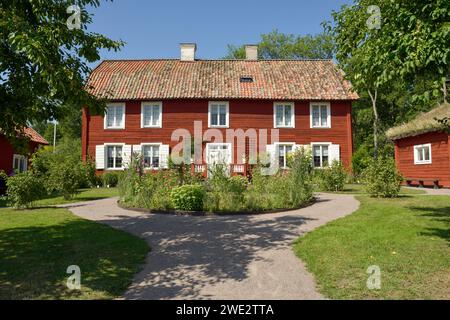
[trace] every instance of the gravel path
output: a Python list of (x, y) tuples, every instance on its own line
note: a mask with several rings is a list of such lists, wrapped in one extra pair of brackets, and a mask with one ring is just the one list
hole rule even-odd
[(65, 206), (78, 216), (110, 225), (115, 228), (121, 229), (146, 239), (152, 249), (148, 255), (143, 270), (135, 276), (133, 283), (125, 294), (124, 299), (231, 299), (235, 300), (250, 299), (324, 299), (316, 290), (314, 278), (306, 269), (302, 261), (295, 256), (292, 249), (292, 243), (300, 235), (328, 222), (352, 213), (358, 208), (359, 203), (352, 195), (318, 194), (318, 202), (308, 208), (282, 213), (248, 216), (179, 217), (180, 216), (147, 214), (122, 209), (117, 206), (115, 198)]
[(424, 188), (410, 187), (406, 187), (404, 188), (415, 190), (422, 190), (426, 192), (426, 195), (443, 195), (450, 196), (450, 189), (440, 189)]

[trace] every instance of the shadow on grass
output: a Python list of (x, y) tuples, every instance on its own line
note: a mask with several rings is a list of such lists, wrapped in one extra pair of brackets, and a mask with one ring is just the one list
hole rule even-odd
[[(263, 216), (246, 216), (184, 217), (169, 215), (144, 214), (135, 217), (113, 215), (111, 220), (106, 220), (102, 222), (146, 238), (152, 248), (144, 270), (137, 275), (135, 280), (139, 285), (134, 286), (127, 292), (126, 297), (130, 299), (176, 299), (185, 298), (202, 299), (211, 298), (203, 289), (217, 285), (230, 280), (239, 282), (249, 278), (250, 264), (259, 261), (265, 261), (264, 251), (283, 247), (290, 248), (290, 244), (299, 236), (299, 227), (309, 220), (316, 220), (297, 215), (275, 215), (268, 220)], [(270, 272), (270, 270), (262, 270), (258, 272)]]
[[(148, 247), (144, 241), (128, 234), (93, 222), (76, 219), (57, 224), (5, 229), (0, 230), (0, 299), (102, 299), (115, 297), (122, 294), (130, 283), (133, 276), (143, 262), (148, 251)], [(67, 279), (70, 275), (66, 273), (67, 267), (71, 265), (78, 265), (81, 269), (81, 291), (69, 291), (66, 286)], [(34, 215), (34, 209), (26, 212)]]
[(426, 228), (427, 232), (422, 232), (421, 235), (439, 237), (446, 240), (450, 245), (450, 206), (446, 207), (442, 207), (438, 208), (430, 207), (409, 207), (410, 210), (420, 212), (422, 217), (428, 217), (439, 222), (443, 223), (446, 227), (442, 228)]

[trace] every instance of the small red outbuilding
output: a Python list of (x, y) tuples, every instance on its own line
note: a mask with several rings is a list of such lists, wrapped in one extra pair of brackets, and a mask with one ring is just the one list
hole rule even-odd
[(36, 131), (31, 128), (25, 128), (24, 131), (25, 139), (29, 139), (28, 148), (28, 154), (23, 154), (24, 152), (17, 151), (12, 144), (8, 141), (4, 135), (0, 134), (0, 171), (4, 171), (5, 173), (9, 175), (15, 171), (20, 171), (18, 172), (26, 171), (28, 167), (29, 156), (35, 152), (40, 145), (48, 145), (49, 143), (40, 135)]
[(387, 132), (387, 136), (395, 142), (395, 157), (398, 168), (404, 176), (407, 183), (413, 185), (425, 185), (450, 188), (450, 135), (443, 124), (436, 119), (450, 118), (450, 104), (443, 104), (429, 112), (420, 115), (413, 120), (402, 125), (392, 128)]

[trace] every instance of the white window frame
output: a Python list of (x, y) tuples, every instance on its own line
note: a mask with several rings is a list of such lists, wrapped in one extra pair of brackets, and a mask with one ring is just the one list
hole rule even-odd
[[(162, 128), (162, 102), (158, 102), (146, 101), (141, 103), (141, 128)], [(152, 110), (154, 106), (158, 106), (159, 110), (159, 115), (158, 124), (156, 125), (145, 125), (144, 122), (144, 108), (147, 106), (152, 106)], [(153, 111), (152, 113), (152, 119), (153, 117)]]
[[(227, 101), (209, 101), (208, 106), (208, 127), (211, 128), (229, 128), (229, 102)], [(225, 105), (226, 107), (226, 124), (224, 125), (212, 125), (211, 122), (211, 109), (213, 105)], [(219, 118), (219, 123), (220, 121), (220, 116)]]
[[(311, 102), (310, 105), (310, 128), (314, 129), (317, 128), (321, 129), (326, 128), (331, 128), (331, 119), (332, 121), (331, 114), (331, 106), (330, 102)], [(313, 108), (316, 106), (320, 107), (319, 108), (319, 125), (314, 126), (313, 119)], [(327, 125), (322, 127), (322, 123), (321, 106), (326, 106), (327, 108)]]
[[(12, 164), (13, 171), (17, 171), (16, 170), (20, 173), (21, 172), (26, 172), (28, 169), (28, 159), (26, 156), (18, 154), (13, 154), (13, 166)], [(23, 161), (24, 161), (24, 170), (22, 171), (20, 171), (20, 162)], [(17, 159), (19, 162), (19, 168), (15, 168), (15, 165)]]
[[(104, 165), (105, 171), (120, 171), (125, 169), (124, 162), (125, 159), (124, 154), (125, 143), (105, 143), (104, 146), (105, 154), (104, 161), (105, 161)], [(119, 168), (112, 168), (108, 167), (108, 147), (122, 147), (122, 166)], [(115, 164), (115, 159), (114, 162)]]
[[(108, 103), (107, 105), (107, 109), (104, 118), (104, 129), (107, 130), (118, 130), (125, 129), (126, 117), (126, 104), (124, 103)], [(118, 107), (122, 107), (123, 109), (123, 121), (121, 126), (108, 126), (107, 119), (107, 115), (108, 109), (109, 107), (113, 107), (117, 108)]]
[(163, 144), (164, 143), (142, 143), (140, 144), (141, 148), (141, 150), (142, 160), (144, 157), (144, 147), (149, 146), (155, 146), (159, 147), (159, 167), (155, 168), (145, 168), (144, 166), (144, 170), (160, 170), (161, 168), (161, 148)]
[[(279, 147), (282, 146), (290, 146), (292, 147), (292, 151), (290, 152), (295, 152), (295, 149), (296, 143), (292, 142), (276, 142), (275, 144), (274, 142), (275, 150), (275, 155), (276, 153), (278, 164), (279, 162)], [(289, 168), (287, 165), (287, 157), (288, 155), (285, 151), (285, 165), (279, 168), (283, 169), (287, 169)]]
[[(431, 143), (427, 143), (429, 144), (414, 145), (414, 149), (413, 147), (414, 153), (414, 163), (415, 165), (430, 164), (432, 163), (432, 150)], [(420, 161), (418, 156), (419, 148), (429, 148), (429, 160), (424, 160)]]
[[(295, 103), (291, 102), (274, 102), (273, 107), (274, 129), (275, 128), (295, 128)], [(278, 105), (282, 105), (284, 110), (285, 105), (286, 107), (288, 104), (291, 108), (291, 125), (289, 126), (285, 125), (277, 125), (277, 117), (276, 110)], [(285, 113), (283, 111), (283, 115), (284, 123), (286, 122), (284, 116)]]
[[(312, 144), (311, 142), (312, 161), (313, 168), (317, 169), (321, 169), (330, 167), (331, 164), (329, 160), (330, 160), (330, 146), (333, 144), (330, 142), (313, 142)], [(314, 147), (316, 146), (320, 146), (321, 148), (321, 165), (320, 167), (316, 167), (314, 163)], [(326, 166), (323, 165), (323, 153), (322, 148), (323, 146), (327, 146), (328, 148), (328, 165)]]
[[(231, 143), (207, 143), (206, 146), (206, 163), (209, 164), (209, 151), (212, 146), (226, 146), (230, 153), (229, 155), (230, 159), (230, 164), (232, 164), (234, 160), (233, 153), (233, 148)], [(227, 159), (227, 163), (225, 164), (229, 164)]]

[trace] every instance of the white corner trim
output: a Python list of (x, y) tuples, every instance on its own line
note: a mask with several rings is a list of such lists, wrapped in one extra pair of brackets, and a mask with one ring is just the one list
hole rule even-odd
[[(141, 102), (141, 129), (146, 128), (162, 128), (163, 112), (163, 103), (160, 101), (145, 101)], [(147, 106), (155, 106), (156, 104), (159, 108), (159, 116), (160, 114), (159, 124), (157, 125), (149, 125), (145, 126), (144, 123), (144, 107)]]
[[(332, 124), (331, 110), (331, 106), (330, 102), (310, 102), (310, 128), (313, 129), (327, 129), (331, 128)], [(317, 126), (313, 126), (313, 106), (323, 106), (321, 105), (326, 105), (327, 107), (327, 126), (320, 126), (322, 125)], [(319, 109), (319, 113), (320, 115), (320, 111)]]
[[(278, 101), (273, 103), (273, 124), (274, 128), (283, 128), (288, 129), (295, 128), (295, 103), (293, 102), (284, 102)], [(291, 126), (277, 126), (276, 117), (276, 107), (277, 105), (281, 105), (285, 106), (286, 105), (290, 105), (292, 110), (291, 115)]]
[(107, 130), (121, 130), (125, 129), (126, 119), (126, 103), (121, 102), (118, 102), (114, 103), (107, 103), (107, 108), (111, 106), (114, 107), (119, 107), (119, 106), (123, 107), (123, 125), (119, 127), (107, 127), (107, 109), (104, 117), (104, 129)]
[[(229, 114), (230, 116), (229, 107), (229, 102), (227, 101), (209, 101), (208, 104), (208, 128), (229, 128)], [(221, 104), (226, 106), (226, 125), (211, 125), (211, 108), (213, 104)]]

